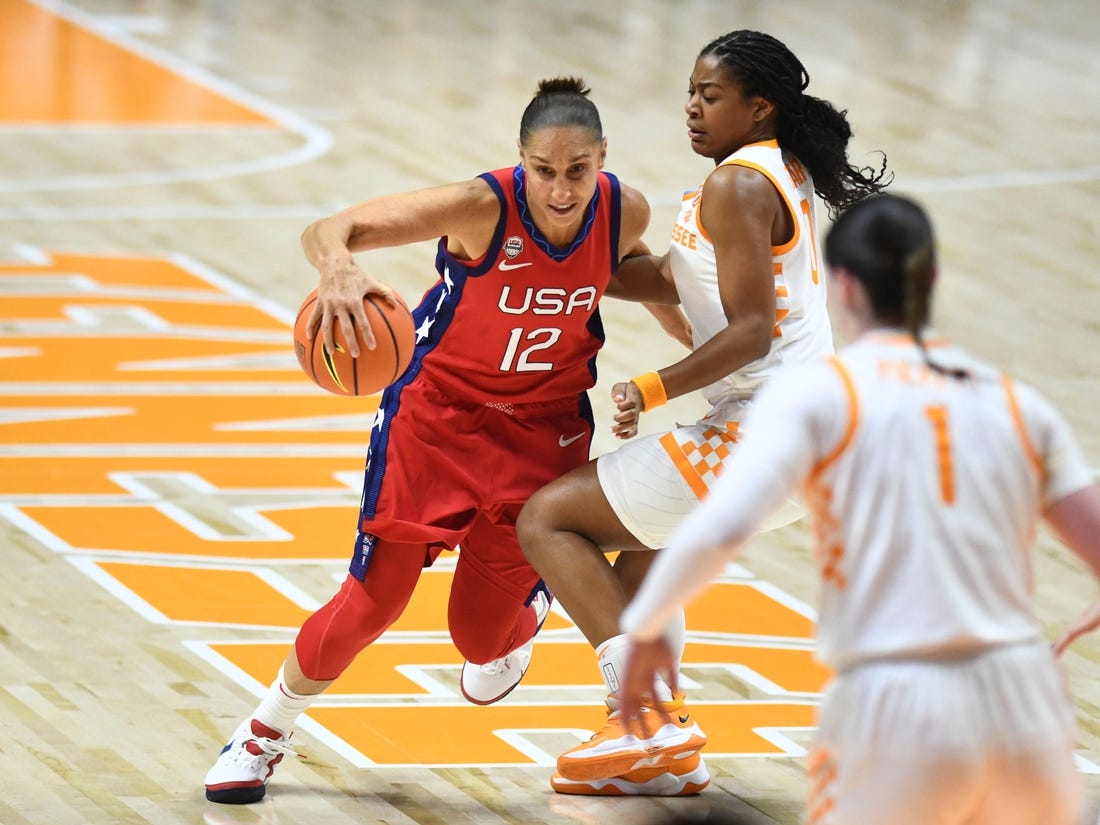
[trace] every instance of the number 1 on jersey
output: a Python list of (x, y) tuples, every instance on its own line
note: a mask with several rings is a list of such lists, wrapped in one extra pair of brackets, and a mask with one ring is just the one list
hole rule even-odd
[(932, 423), (936, 441), (942, 500), (949, 505), (954, 504), (955, 496), (953, 466), (951, 444), (947, 416), (947, 408), (943, 405), (933, 405), (925, 408), (925, 414)]

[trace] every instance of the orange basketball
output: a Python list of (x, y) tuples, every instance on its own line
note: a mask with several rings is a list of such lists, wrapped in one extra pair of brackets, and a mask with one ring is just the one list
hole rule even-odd
[(317, 330), (311, 341), (306, 335), (307, 325), (317, 299), (315, 288), (305, 299), (298, 311), (294, 327), (294, 348), (299, 362), (308, 377), (321, 388), (338, 395), (359, 396), (377, 393), (395, 381), (405, 370), (412, 358), (415, 340), (415, 327), (411, 313), (401, 296), (395, 294), (399, 305), (394, 309), (381, 296), (368, 294), (364, 298), (364, 304), (376, 342), (375, 350), (367, 349), (358, 331), (360, 355), (353, 358), (346, 350), (346, 340), (338, 324), (333, 328), (337, 351), (331, 352), (325, 347), (322, 335)]

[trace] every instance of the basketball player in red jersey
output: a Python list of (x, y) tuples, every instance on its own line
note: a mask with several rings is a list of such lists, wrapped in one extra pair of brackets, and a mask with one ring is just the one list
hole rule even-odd
[[(321, 274), (313, 319), (331, 348), (334, 324), (341, 325), (353, 355), (358, 355), (353, 328), (358, 327), (368, 348), (374, 341), (361, 299), (369, 292), (394, 302), (392, 289), (359, 268), (352, 253), (439, 238), (436, 266), (439, 278), (413, 312), (418, 332), (411, 367), (383, 393), (368, 449), (358, 534), (349, 573), (339, 592), (304, 623), (275, 681), (257, 708), (240, 724), (205, 778), (207, 800), (242, 805), (260, 800), (276, 765), (293, 750), (288, 742), (297, 718), (405, 609), (421, 572), (444, 549), (461, 545), (447, 610), (452, 641), (467, 660), (462, 673), (462, 692), (472, 703), (491, 704), (515, 688), (526, 669), (534, 636), (550, 608), (550, 596), (518, 545), (514, 523), (524, 502), (536, 489), (587, 460), (594, 421), (586, 393), (595, 383), (595, 358), (604, 338), (597, 306), (624, 257), (648, 252), (641, 240), (650, 216), (645, 197), (602, 170), (607, 149), (598, 113), (581, 79), (559, 78), (543, 81), (520, 121), (519, 165), (439, 187), (369, 200), (309, 226), (303, 236), (304, 253)], [(668, 286), (647, 276), (613, 286), (616, 297), (667, 299)], [(648, 307), (668, 331), (684, 342), (691, 336), (675, 303)]]

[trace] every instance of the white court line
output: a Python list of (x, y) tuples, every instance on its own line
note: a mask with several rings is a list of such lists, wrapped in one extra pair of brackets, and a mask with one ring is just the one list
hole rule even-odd
[(72, 190), (111, 189), (125, 186), (162, 184), (217, 179), (273, 171), (313, 160), (327, 152), (335, 142), (331, 133), (310, 121), (159, 49), (144, 43), (111, 26), (102, 24), (99, 18), (61, 0), (31, 0), (42, 8), (79, 26), (116, 45), (189, 80), (256, 111), (304, 139), (303, 145), (290, 151), (250, 160), (170, 169), (160, 169), (103, 175), (69, 175), (0, 180), (0, 192), (68, 191)]
[(143, 221), (164, 220), (168, 221), (189, 220), (290, 220), (307, 222), (343, 209), (348, 203), (319, 204), (301, 204), (274, 205), (262, 204), (220, 205), (195, 205), (171, 204), (140, 206), (124, 206), (110, 205), (70, 207), (21, 205), (0, 207), (0, 219), (8, 221), (31, 221), (38, 222), (61, 221)]
[[(299, 204), (285, 204), (277, 205), (248, 203), (232, 205), (185, 205), (167, 204), (140, 206), (95, 205), (74, 207), (26, 205), (0, 207), (0, 220), (38, 222), (65, 221), (86, 221), (90, 222), (130, 220), (139, 221), (167, 220), (295, 220), (308, 221), (346, 207), (345, 203)], [(1044, 170), (1015, 170), (1008, 172), (944, 178), (918, 178), (908, 181), (895, 182), (894, 187), (915, 194), (927, 194), (999, 190), (1003, 189), (1085, 183), (1100, 180), (1100, 165)], [(678, 207), (681, 202), (680, 192), (646, 196), (653, 207)], [(0, 192), (9, 190), (0, 182)]]
[[(967, 175), (933, 178), (896, 179), (891, 185), (892, 189), (905, 191), (915, 195), (954, 192), (987, 191), (1016, 188), (1086, 183), (1100, 180), (1100, 164), (1080, 167), (1064, 167), (1046, 170), (1015, 170), (975, 175)], [(682, 202), (682, 192), (664, 193), (648, 198), (652, 207), (679, 207)]]

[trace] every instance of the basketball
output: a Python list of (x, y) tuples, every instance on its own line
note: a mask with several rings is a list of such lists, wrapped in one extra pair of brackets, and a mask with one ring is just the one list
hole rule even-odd
[(368, 294), (363, 300), (375, 339), (375, 349), (368, 350), (360, 335), (359, 340), (360, 356), (352, 357), (347, 351), (345, 338), (338, 324), (334, 328), (336, 352), (329, 352), (318, 330), (311, 340), (306, 337), (307, 325), (317, 299), (316, 288), (305, 299), (298, 310), (293, 333), (295, 353), (302, 368), (310, 379), (321, 388), (338, 395), (359, 396), (377, 393), (395, 381), (405, 370), (412, 358), (415, 340), (415, 327), (411, 313), (402, 297), (395, 293), (398, 303), (396, 309), (380, 296)]

